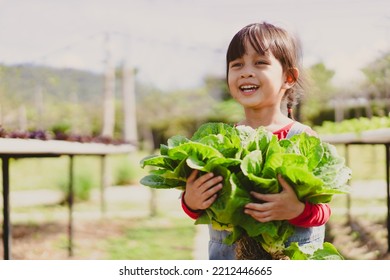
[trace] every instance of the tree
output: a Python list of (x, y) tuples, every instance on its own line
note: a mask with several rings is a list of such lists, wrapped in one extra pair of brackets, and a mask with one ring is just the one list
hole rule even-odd
[(162, 143), (166, 142), (168, 138), (176, 134), (180, 134), (189, 138), (202, 122), (206, 121), (211, 112), (213, 107), (216, 102), (208, 93), (204, 88), (183, 90), (168, 92), (164, 92), (154, 88), (144, 88), (138, 91), (142, 97), (139, 101), (137, 112), (138, 125), (140, 128), (141, 135), (150, 135), (151, 130), (154, 140), (154, 147), (158, 147)]
[(212, 75), (207, 75), (204, 79), (204, 81), (205, 87), (207, 91), (214, 99), (219, 100), (227, 100), (231, 98), (231, 97), (225, 77), (214, 76)]
[(387, 52), (378, 58), (362, 69), (362, 71), (366, 78), (366, 82), (364, 85), (366, 92), (367, 97), (371, 100), (374, 105), (379, 107), (377, 110), (379, 114), (385, 114), (390, 112), (390, 52)]
[(301, 114), (303, 120), (309, 123), (313, 123), (315, 118), (319, 116), (324, 108), (334, 96), (335, 92), (335, 88), (332, 84), (332, 79), (335, 73), (334, 71), (327, 68), (324, 63), (320, 62), (311, 66), (307, 71), (308, 79), (308, 87), (302, 99), (301, 104)]

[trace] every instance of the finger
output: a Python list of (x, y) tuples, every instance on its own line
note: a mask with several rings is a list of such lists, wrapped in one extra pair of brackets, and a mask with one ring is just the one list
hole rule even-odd
[(262, 212), (266, 211), (270, 209), (270, 204), (268, 203), (261, 203), (263, 204), (257, 203), (249, 203), (245, 205), (245, 209), (252, 211)]
[(222, 189), (223, 187), (223, 185), (222, 184), (218, 184), (210, 188), (207, 188), (203, 193), (204, 196), (208, 198), (212, 196)]
[(198, 173), (198, 170), (193, 170), (187, 180), (189, 182), (191, 182), (195, 181), (196, 178)]
[(270, 202), (268, 201), (273, 201), (273, 196), (275, 195), (271, 194), (262, 194), (260, 193), (251, 191), (253, 192), (249, 193), (256, 199), (260, 201), (265, 201)]
[(249, 215), (256, 220), (260, 222), (264, 222), (271, 221), (272, 219), (272, 217), (270, 213), (268, 212), (261, 212), (253, 210), (247, 209), (245, 209), (245, 213)]
[(223, 179), (222, 176), (216, 176), (218, 177), (213, 177), (213, 178), (203, 183), (200, 187), (204, 192), (216, 185), (220, 183)]
[(282, 176), (281, 174), (278, 174), (277, 177), (280, 185), (282, 186), (283, 190), (288, 191), (292, 190), (292, 188)]
[(214, 176), (214, 174), (210, 172), (211, 173), (207, 173), (199, 177), (196, 181), (196, 182), (198, 186), (199, 187), (209, 180), (213, 178)]
[(277, 174), (277, 178), (280, 185), (282, 185), (282, 187), (286, 187), (284, 186), (288, 185), (286, 181), (281, 174)]
[(202, 203), (202, 209), (206, 209), (210, 207), (215, 201), (217, 198), (217, 194), (215, 194), (209, 198)]

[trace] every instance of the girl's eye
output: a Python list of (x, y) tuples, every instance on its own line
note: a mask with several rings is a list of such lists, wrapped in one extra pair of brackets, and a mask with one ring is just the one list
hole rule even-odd
[(254, 64), (259, 65), (267, 64), (267, 62), (263, 61), (258, 61)]
[(233, 68), (242, 66), (242, 63), (238, 62), (234, 62), (230, 64), (232, 65), (229, 67)]

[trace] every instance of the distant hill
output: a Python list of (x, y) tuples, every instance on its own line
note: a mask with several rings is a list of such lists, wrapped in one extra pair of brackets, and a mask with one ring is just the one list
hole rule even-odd
[(30, 65), (22, 65), (8, 66), (0, 63), (0, 98), (6, 100), (0, 100), (0, 102), (17, 100), (29, 103), (35, 101), (34, 97), (37, 91), (41, 89), (42, 93), (51, 100), (66, 101), (72, 101), (72, 99), (82, 103), (86, 102), (91, 103), (96, 103), (100, 102), (103, 95), (104, 85), (103, 75), (80, 70), (70, 69), (61, 69), (44, 66)]
[(23, 65), (8, 65), (0, 64), (0, 126), (9, 129), (28, 129), (43, 128), (47, 129), (53, 127), (54, 125), (69, 126), (78, 131), (83, 131), (100, 130), (100, 125), (102, 114), (102, 108), (104, 88), (104, 75), (91, 72), (73, 69), (62, 69), (44, 66), (27, 64)]

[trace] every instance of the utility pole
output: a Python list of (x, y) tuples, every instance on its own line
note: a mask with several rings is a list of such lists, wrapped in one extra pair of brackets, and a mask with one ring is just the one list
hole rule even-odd
[(103, 121), (102, 136), (110, 137), (112, 138), (114, 133), (115, 117), (115, 70), (113, 66), (111, 61), (110, 44), (110, 37), (108, 32), (105, 38), (106, 52), (105, 69), (105, 73), (103, 105)]
[(137, 143), (138, 137), (137, 129), (136, 112), (135, 82), (135, 76), (134, 69), (128, 66), (126, 62), (123, 65), (123, 84), (122, 88), (123, 108), (124, 119), (123, 130), (123, 137), (126, 142)]
[[(112, 64), (111, 58), (110, 45), (110, 38), (109, 33), (106, 33), (105, 38), (106, 55), (105, 66), (105, 73), (103, 105), (103, 121), (102, 136), (106, 137), (113, 138), (115, 122), (115, 70)], [(101, 163), (102, 168), (101, 172), (102, 176), (101, 179), (102, 183), (101, 188), (101, 205), (102, 213), (103, 215), (106, 209), (105, 200), (105, 190), (110, 186), (111, 182), (110, 182), (108, 170), (110, 170), (109, 163), (104, 155)]]

